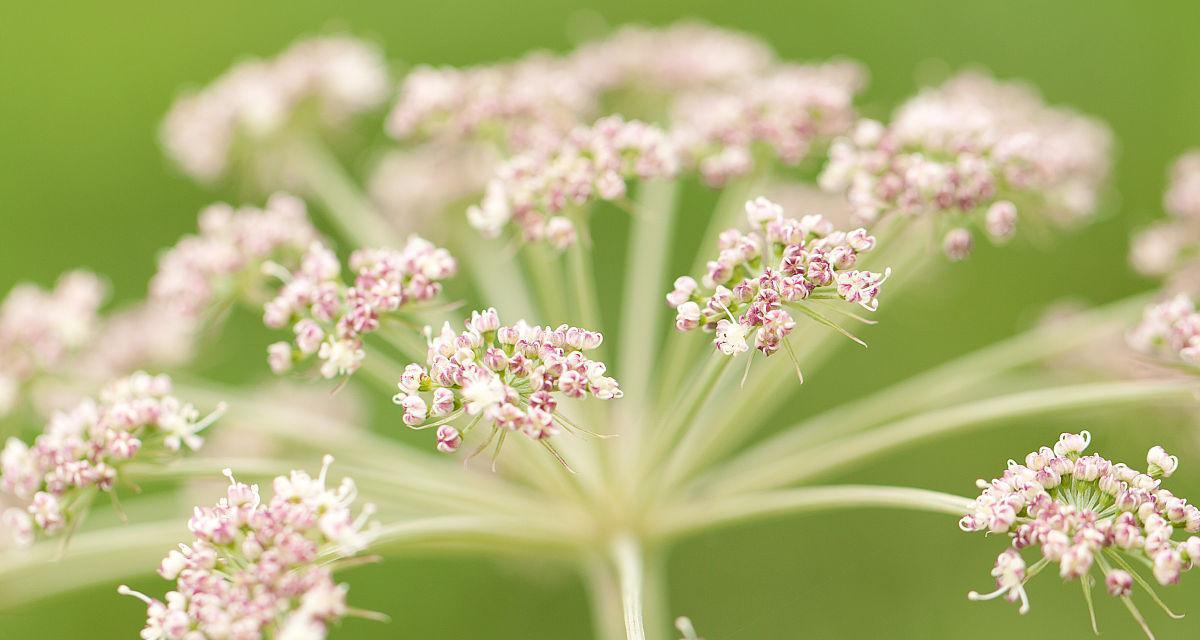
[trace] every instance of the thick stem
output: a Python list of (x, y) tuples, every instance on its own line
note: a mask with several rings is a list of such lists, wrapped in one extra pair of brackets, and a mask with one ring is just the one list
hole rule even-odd
[(640, 545), (632, 536), (624, 535), (614, 540), (611, 550), (612, 560), (616, 569), (621, 596), (622, 608), (627, 640), (645, 640), (645, 634), (643, 590), (645, 581), (644, 562)]
[(844, 485), (793, 489), (697, 500), (667, 511), (652, 534), (666, 538), (673, 538), (695, 532), (768, 517), (846, 509), (887, 508), (911, 509), (960, 516), (967, 513), (972, 503), (970, 499), (950, 494), (913, 488), (886, 486)]
[(835, 471), (841, 472), (875, 457), (918, 442), (1005, 420), (1072, 410), (1096, 410), (1166, 401), (1194, 401), (1197, 385), (1191, 381), (1154, 381), (1149, 381), (1072, 385), (1006, 395), (913, 416), (857, 435), (814, 448), (800, 455), (788, 453), (768, 461), (757, 461), (752, 467), (739, 457), (705, 479), (704, 484), (722, 495), (774, 488), (810, 480)]

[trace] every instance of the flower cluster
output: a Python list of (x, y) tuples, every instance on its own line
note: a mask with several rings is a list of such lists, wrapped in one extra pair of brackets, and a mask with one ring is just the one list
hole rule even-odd
[(417, 67), (405, 77), (398, 100), (389, 117), (387, 127), (391, 136), (402, 140), (420, 136), (444, 142), (477, 139), (499, 143), (505, 149), (518, 152), (547, 145), (557, 140), (595, 110), (593, 93), (563, 59), (536, 52), (512, 63), (462, 69), (450, 67)]
[(108, 385), (97, 401), (86, 400), (71, 410), (55, 414), (31, 447), (16, 438), (10, 438), (0, 453), (0, 489), (29, 504), (26, 509), (8, 509), (3, 518), (23, 544), (33, 542), (35, 528), (51, 536), (71, 529), (90, 505), (97, 491), (112, 491), (120, 476), (121, 466), (135, 458), (144, 461), (164, 460), (178, 454), (185, 448), (195, 450), (202, 442), (199, 433), (216, 419), (221, 409), (202, 419), (195, 407), (170, 395), (172, 386), (169, 378), (139, 372)]
[(521, 154), (503, 164), (488, 185), (482, 202), (468, 210), (468, 218), (471, 225), (487, 236), (495, 238), (510, 220), (516, 224), (526, 241), (544, 240), (561, 249), (572, 245), (579, 236), (574, 222), (562, 214), (570, 207), (579, 207), (597, 198), (610, 201), (625, 198), (628, 179), (672, 178), (680, 168), (677, 148), (662, 130), (638, 121), (626, 121), (618, 115), (600, 119), (590, 127), (578, 127), (569, 132), (557, 147), (550, 151)]
[(1179, 361), (1191, 365), (1200, 365), (1200, 314), (1196, 310), (1193, 300), (1185, 294), (1178, 294), (1169, 300), (1148, 306), (1144, 312), (1142, 321), (1128, 333), (1127, 338), (1128, 345), (1139, 352), (1164, 358), (1170, 361)]
[[(963, 531), (1008, 534), (1013, 544), (1000, 555), (992, 572), (999, 589), (986, 595), (971, 592), (970, 599), (981, 600), (1004, 596), (1012, 602), (1021, 601), (1021, 614), (1029, 609), (1024, 584), (1049, 564), (1057, 564), (1063, 579), (1085, 579), (1096, 565), (1101, 570), (1109, 593), (1117, 597), (1129, 597), (1135, 580), (1148, 590), (1150, 584), (1137, 575), (1125, 557), (1150, 566), (1155, 579), (1164, 586), (1178, 582), (1181, 573), (1200, 561), (1200, 537), (1193, 535), (1182, 541), (1171, 539), (1177, 528), (1192, 534), (1200, 533), (1200, 509), (1160, 486), (1161, 480), (1175, 473), (1179, 460), (1157, 446), (1148, 451), (1146, 473), (1095, 454), (1083, 456), (1092, 436), (1086, 430), (1078, 434), (1063, 433), (1053, 447), (1044, 447), (1027, 455), (1023, 465), (1011, 460), (1003, 475), (990, 481), (977, 481), (982, 492), (959, 524)], [(1029, 567), (1019, 552), (1029, 547), (1036, 548), (1042, 557)]]
[(262, 265), (269, 261), (292, 263), (320, 236), (308, 219), (304, 202), (288, 194), (278, 193), (269, 198), (264, 208), (244, 207), (236, 209), (223, 203), (208, 206), (199, 216), (199, 234), (186, 236), (159, 258), (158, 270), (150, 284), (151, 298), (188, 315), (197, 316), (209, 309), (212, 303), (239, 297), (257, 297), (262, 283)]
[(1181, 156), (1172, 166), (1169, 185), (1164, 197), (1164, 208), (1171, 218), (1155, 224), (1138, 234), (1134, 239), (1130, 257), (1133, 267), (1144, 275), (1161, 276), (1176, 273), (1177, 278), (1181, 275), (1194, 282), (1195, 273), (1187, 273), (1195, 270), (1195, 250), (1200, 241), (1200, 151), (1192, 151)]
[(756, 160), (768, 154), (786, 165), (796, 165), (807, 157), (814, 144), (827, 141), (848, 131), (856, 119), (852, 100), (864, 84), (865, 71), (854, 62), (837, 61), (818, 65), (789, 65), (712, 90), (683, 95), (676, 103), (672, 120), (674, 132), (689, 161), (697, 165), (706, 182), (712, 186), (720, 186), (732, 177), (748, 174), (754, 169)]
[(652, 28), (634, 25), (623, 27), (603, 39), (583, 45), (571, 54), (571, 63), (578, 77), (585, 78), (598, 91), (637, 91), (655, 93), (668, 93), (716, 86), (762, 72), (774, 61), (774, 55), (766, 44), (754, 37), (692, 21), (684, 21), (661, 28)]
[(357, 492), (353, 481), (346, 477), (337, 488), (326, 487), (327, 473), (333, 458), (326, 456), (320, 475), (315, 480), (302, 470), (274, 478), (274, 495), (264, 503), (256, 486), (237, 482), (228, 468), (224, 472), (230, 481), (226, 497), (210, 508), (197, 507), (187, 526), (196, 538), (190, 545), (181, 544), (161, 561), (159, 576), (175, 582), (175, 589), (167, 593), (164, 602), (120, 586), (119, 593), (139, 598), (148, 605), (147, 623), (140, 636), (148, 640), (183, 640), (218, 638), (301, 640), (325, 638), (328, 625), (348, 615), (360, 614), (346, 606), (347, 585), (334, 582), (332, 561), (354, 555), (368, 545), (376, 525), (370, 519), (374, 509), (367, 504), (357, 517), (351, 511)]
[(788, 309), (795, 309), (830, 325), (807, 302), (823, 300), (844, 300), (875, 311), (881, 286), (890, 274), (890, 269), (881, 274), (853, 269), (860, 255), (873, 249), (877, 240), (861, 228), (846, 232), (834, 230), (832, 224), (817, 214), (797, 219), (785, 217), (781, 206), (761, 197), (746, 204), (747, 217), (753, 230), (745, 234), (733, 228), (720, 234), (718, 257), (707, 264), (707, 270), (700, 283), (688, 276), (679, 277), (665, 299), (676, 312), (676, 329), (686, 332), (698, 328), (717, 333), (713, 344), (719, 352), (732, 357), (749, 350), (750, 344), (767, 356), (787, 345), (786, 338), (797, 326)]
[(390, 91), (388, 73), (381, 52), (372, 45), (350, 38), (333, 36), (299, 41), (273, 59), (245, 61), (236, 65), (201, 91), (183, 96), (172, 107), (163, 124), (161, 135), (166, 152), (192, 177), (205, 181), (217, 179), (225, 173), (237, 144), (243, 137), (259, 142), (277, 134), (300, 117), (315, 117), (324, 126), (336, 126), (355, 114), (379, 106)]
[(283, 283), (277, 296), (264, 305), (264, 324), (277, 330), (291, 325), (295, 343), (277, 342), (268, 347), (268, 361), (273, 371), (280, 373), (290, 370), (296, 361), (315, 354), (321, 360), (320, 373), (326, 378), (352, 374), (359, 367), (364, 357), (362, 339), (364, 335), (378, 330), (386, 317), (414, 304), (431, 300), (442, 291), (441, 281), (456, 273), (457, 263), (450, 253), (417, 236), (411, 236), (402, 249), (360, 249), (351, 255), (349, 263), (356, 276), (351, 287), (339, 279), (341, 267), (335, 254), (319, 242), (313, 242), (293, 273), (279, 265), (269, 265)]
[(1099, 190), (1108, 173), (1110, 138), (1108, 130), (1096, 121), (1067, 110), (1046, 106), (1035, 92), (1023, 84), (1000, 82), (975, 72), (958, 76), (939, 87), (925, 90), (902, 106), (888, 126), (872, 121), (861, 121), (849, 136), (838, 140), (831, 149), (830, 161), (820, 178), (824, 189), (845, 191), (857, 216), (868, 223), (893, 212), (915, 215), (928, 213), (953, 214), (939, 217), (938, 224), (947, 229), (944, 248), (951, 258), (962, 259), (971, 252), (970, 225), (980, 225), (992, 239), (1003, 240), (1014, 234), (1018, 210), (1064, 223), (1086, 216), (1095, 209)]
[[(606, 365), (586, 357), (585, 352), (599, 347), (604, 337), (600, 333), (565, 325), (554, 328), (527, 325), (523, 320), (509, 326), (502, 326), (495, 308), (473, 313), (459, 334), (446, 323), (437, 336), (427, 327), (429, 344), (426, 365), (410, 364), (405, 368), (393, 401), (403, 409), (403, 423), (415, 429), (437, 428), (438, 450), (448, 453), (456, 450), (474, 425), (484, 418), (493, 426), (492, 436), (513, 431), (543, 442), (564, 428), (570, 431), (580, 429), (556, 411), (561, 397), (612, 399), (624, 395), (616, 380), (606, 375)], [(473, 417), (462, 432), (448, 424), (465, 415)]]
[(61, 276), (53, 290), (48, 291), (31, 284), (23, 284), (13, 288), (0, 304), (0, 416), (6, 414), (15, 405), (21, 385), (40, 372), (55, 368), (70, 354), (84, 345), (95, 332), (98, 321), (98, 310), (105, 297), (105, 287), (93, 273), (74, 270)]

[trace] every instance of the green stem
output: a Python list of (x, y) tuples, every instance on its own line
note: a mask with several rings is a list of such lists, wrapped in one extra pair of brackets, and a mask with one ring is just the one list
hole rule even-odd
[(644, 571), (645, 567), (641, 549), (637, 541), (629, 535), (619, 536), (614, 542), (611, 549), (612, 559), (617, 573), (621, 596), (622, 608), (627, 640), (642, 640), (646, 639), (643, 606), (643, 591), (645, 579)]
[(811, 449), (800, 455), (786, 452), (770, 460), (755, 461), (750, 465), (741, 456), (713, 473), (704, 484), (718, 489), (720, 493), (734, 493), (773, 488), (810, 480), (835, 471), (840, 472), (880, 455), (926, 440), (1005, 420), (1072, 410), (1094, 410), (1167, 401), (1194, 401), (1197, 385), (1190, 380), (1146, 381), (1072, 385), (1011, 394), (912, 416), (882, 427)]
[(905, 487), (854, 485), (827, 486), (773, 491), (744, 495), (697, 500), (669, 510), (665, 513), (653, 535), (664, 538), (672, 538), (714, 528), (773, 516), (809, 513), (843, 509), (888, 508), (908, 509), (960, 516), (968, 512), (972, 503), (970, 499), (945, 493)]
[(315, 140), (307, 139), (294, 142), (291, 154), (305, 191), (316, 197), (326, 210), (328, 220), (347, 238), (360, 247), (399, 246), (401, 239), (400, 235), (375, 208), (369, 199), (322, 142)]

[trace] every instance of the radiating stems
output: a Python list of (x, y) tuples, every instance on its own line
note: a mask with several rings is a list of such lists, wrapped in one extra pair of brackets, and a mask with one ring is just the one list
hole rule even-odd
[(666, 307), (664, 297), (669, 289), (670, 276), (667, 272), (679, 189), (678, 181), (644, 181), (639, 186), (626, 262), (620, 326), (620, 352), (616, 361), (622, 380), (629, 392), (623, 402), (622, 410), (642, 410), (650, 400), (650, 385), (659, 348), (659, 339)]
[(801, 451), (823, 442), (844, 437), (909, 413), (925, 409), (934, 403), (998, 378), (1014, 369), (1067, 352), (1096, 340), (1130, 323), (1142, 309), (1150, 295), (1141, 294), (1101, 307), (1060, 323), (1039, 326), (1017, 336), (948, 362), (867, 396), (809, 418), (758, 444), (741, 456), (743, 467), (755, 467), (762, 461)]
[(659, 422), (647, 426), (648, 432), (646, 437), (647, 447), (639, 452), (638, 473), (626, 479), (627, 483), (645, 477), (652, 471), (651, 467), (669, 451), (674, 444), (679, 433), (693, 423), (696, 417), (712, 397), (722, 375), (734, 359), (714, 351), (700, 373), (677, 401), (672, 409), (659, 417)]
[(799, 454), (788, 452), (774, 459), (757, 461), (750, 466), (740, 457), (703, 479), (703, 484), (718, 493), (727, 494), (773, 488), (816, 479), (825, 474), (843, 471), (879, 455), (895, 452), (902, 447), (937, 437), (941, 437), (984, 425), (1027, 416), (1042, 415), (1071, 410), (1095, 410), (1157, 402), (1194, 400), (1197, 385), (1190, 380), (1146, 381), (1071, 385), (1005, 395), (912, 416), (878, 428), (816, 447)]
[(379, 213), (362, 190), (347, 173), (344, 168), (321, 141), (309, 138), (294, 141), (291, 150), (291, 156), (295, 163), (294, 168), (302, 181), (306, 192), (316, 197), (327, 211), (328, 219), (347, 238), (360, 247), (399, 246), (402, 238), (392, 225)]
[(527, 280), (518, 267), (517, 255), (506, 255), (506, 250), (499, 246), (497, 241), (483, 238), (475, 231), (469, 229), (455, 236), (456, 256), (469, 272), (471, 281), (475, 283), (481, 299), (488, 305), (496, 308), (503, 317), (526, 320), (531, 323), (537, 323), (538, 315), (527, 284)]
[(534, 319), (530, 319), (531, 324), (546, 324), (554, 326), (569, 320), (566, 299), (567, 294), (561, 276), (561, 263), (560, 256), (553, 254), (549, 248), (539, 243), (531, 243), (521, 248), (521, 254), (525, 259), (529, 273), (534, 285), (535, 296), (541, 312), (541, 323)]
[(627, 640), (645, 640), (644, 597), (645, 567), (641, 549), (636, 539), (628, 535), (621, 535), (614, 540), (611, 550), (612, 560), (617, 573)]
[(666, 509), (650, 536), (672, 538), (696, 532), (773, 516), (801, 514), (847, 509), (894, 508), (942, 513), (957, 517), (967, 513), (972, 503), (970, 499), (950, 494), (906, 487), (855, 485), (826, 486), (762, 492), (746, 495), (697, 499)]

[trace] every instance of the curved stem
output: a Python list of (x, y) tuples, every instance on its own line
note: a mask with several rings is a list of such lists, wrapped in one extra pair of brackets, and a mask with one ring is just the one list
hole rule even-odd
[(291, 149), (296, 171), (306, 191), (317, 198), (327, 211), (327, 218), (347, 238), (361, 247), (398, 246), (402, 237), (389, 222), (380, 214), (362, 191), (324, 144), (317, 140), (305, 139), (296, 142)]
[(854, 485), (841, 485), (784, 490), (695, 501), (664, 513), (661, 526), (653, 531), (654, 535), (670, 538), (716, 527), (768, 517), (789, 514), (800, 514), (843, 509), (882, 508), (910, 509), (960, 516), (969, 511), (972, 500), (951, 494), (905, 487)]
[(1194, 400), (1197, 385), (1191, 381), (1148, 381), (1072, 385), (1012, 394), (916, 415), (870, 431), (814, 448), (801, 455), (786, 452), (770, 460), (748, 460), (740, 456), (712, 474), (704, 483), (726, 494), (778, 487), (815, 478), (833, 471), (841, 471), (879, 455), (925, 440), (1004, 420), (1076, 409), (1093, 410), (1161, 401)]

